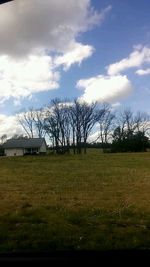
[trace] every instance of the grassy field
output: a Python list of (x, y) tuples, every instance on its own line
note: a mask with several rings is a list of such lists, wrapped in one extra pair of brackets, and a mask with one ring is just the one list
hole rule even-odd
[(0, 158), (0, 252), (31, 251), (72, 250), (97, 250), (120, 249), (150, 249), (150, 153), (103, 154), (98, 150), (90, 149), (87, 155), (70, 155), (28, 156), (22, 157)]

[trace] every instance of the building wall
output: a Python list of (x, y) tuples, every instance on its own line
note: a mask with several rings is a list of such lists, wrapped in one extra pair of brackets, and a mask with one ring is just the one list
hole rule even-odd
[(24, 152), (23, 154), (23, 149), (19, 148), (21, 149), (17, 148), (19, 149), (15, 148), (17, 149), (5, 149), (5, 155), (8, 156), (23, 156)]
[(45, 142), (43, 142), (39, 150), (39, 152), (43, 153), (44, 151), (46, 154), (46, 146)]

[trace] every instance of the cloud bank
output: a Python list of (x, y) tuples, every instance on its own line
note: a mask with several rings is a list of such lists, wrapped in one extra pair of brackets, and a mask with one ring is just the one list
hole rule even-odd
[(91, 5), (91, 1), (87, 0), (69, 0), (66, 5), (66, 0), (30, 0), (16, 0), (0, 7), (0, 32), (1, 40), (0, 53), (18, 56), (23, 56), (34, 52), (43, 49), (54, 51), (66, 52), (75, 40), (78, 34), (87, 30), (104, 19), (105, 15), (111, 7), (102, 10), (101, 15), (95, 11)]
[[(128, 96), (132, 93), (133, 87), (127, 76), (121, 73), (131, 68), (138, 68), (143, 65), (150, 63), (150, 48), (146, 46), (138, 45), (134, 46), (134, 50), (128, 57), (121, 60), (117, 62), (113, 63), (106, 67), (107, 71), (107, 75), (100, 75), (86, 79), (82, 79), (77, 82), (77, 88), (80, 88), (84, 90), (84, 92), (80, 98), (80, 99), (89, 103), (93, 101), (104, 102), (108, 102), (114, 105), (116, 100), (117, 104), (119, 100)], [(138, 69), (135, 73), (139, 75), (146, 75), (150, 74), (150, 68), (145, 69)]]
[(84, 90), (84, 92), (80, 99), (89, 103), (97, 101), (100, 102), (105, 102), (112, 103), (121, 99), (130, 95), (133, 89), (131, 82), (128, 80), (127, 76), (123, 75), (109, 76), (100, 75), (98, 76), (87, 79), (79, 80), (77, 83), (77, 88), (85, 89)]
[(112, 6), (108, 6), (99, 13), (92, 7), (90, 0), (68, 0), (66, 6), (66, 0), (16, 0), (0, 6), (0, 40), (0, 101), (1, 103), (13, 96), (15, 102), (19, 98), (30, 96), (35, 93), (47, 90), (55, 89), (59, 87), (60, 74), (57, 68), (61, 66), (66, 70), (73, 64), (80, 64), (85, 59), (92, 55), (94, 48), (87, 44), (82, 44), (77, 41), (77, 37), (82, 33), (101, 23)]
[(9, 56), (0, 56), (0, 104), (11, 97), (18, 99), (22, 97), (27, 97), (34, 93), (41, 91), (49, 90), (51, 89), (58, 88), (59, 74), (58, 72), (53, 70), (51, 57), (44, 55), (30, 55), (25, 59), (17, 60)]

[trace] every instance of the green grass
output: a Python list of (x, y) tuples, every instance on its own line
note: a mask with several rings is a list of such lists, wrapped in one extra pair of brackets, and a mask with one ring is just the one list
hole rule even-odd
[(74, 250), (97, 250), (120, 249), (150, 249), (150, 153), (102, 154), (99, 150), (91, 149), (87, 155), (68, 155), (30, 156), (20, 157), (0, 158), (0, 252), (31, 251)]

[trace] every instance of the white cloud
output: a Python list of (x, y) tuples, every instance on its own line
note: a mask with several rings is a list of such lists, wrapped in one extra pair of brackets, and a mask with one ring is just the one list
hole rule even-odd
[(93, 51), (93, 47), (89, 45), (78, 43), (77, 40), (78, 35), (90, 29), (97, 24), (101, 24), (105, 17), (111, 9), (111, 6), (108, 6), (99, 13), (93, 8), (90, 0), (70, 0), (66, 2), (66, 0), (16, 0), (0, 6), (0, 40), (1, 38), (0, 47), (0, 103), (2, 103), (13, 96), (15, 105), (19, 104), (22, 97), (29, 97), (35, 93), (47, 90), (55, 89), (59, 87), (59, 80), (60, 76), (56, 68), (63, 65), (65, 70), (75, 63), (80, 63), (85, 59), (92, 55)]
[(86, 140), (90, 143), (95, 142), (101, 142), (100, 133), (100, 132), (101, 131), (97, 130), (93, 133), (92, 133), (88, 136), (88, 140)]
[(146, 69), (140, 69), (136, 71), (136, 74), (141, 75), (139, 76), (146, 75), (150, 74), (150, 68)]
[(0, 32), (1, 40), (0, 53), (5, 54), (17, 55), (17, 56), (31, 53), (37, 49), (45, 49), (55, 51), (66, 52), (71, 44), (76, 38), (79, 33), (86, 31), (94, 25), (102, 22), (112, 6), (108, 6), (99, 13), (95, 11), (91, 4), (91, 0), (68, 0), (70, 1), (62, 0), (25, 0), (16, 0), (0, 7)]
[(79, 80), (77, 83), (77, 87), (79, 88), (83, 88), (84, 89), (84, 93), (80, 98), (80, 99), (89, 103), (93, 101), (104, 102), (112, 103), (117, 101), (122, 98), (126, 97), (131, 94), (133, 88), (131, 83), (125, 75), (110, 76), (106, 76), (100, 75), (98, 76), (83, 80)]
[(35, 93), (47, 90), (58, 88), (59, 74), (53, 70), (52, 61), (50, 56), (42, 55), (30, 55), (26, 58), (16, 59), (9, 56), (0, 56), (0, 101), (1, 103), (8, 99), (12, 97), (18, 100), (22, 97), (27, 97)]
[(119, 74), (124, 71), (130, 68), (137, 67), (138, 67), (145, 63), (150, 63), (150, 48), (146, 47), (147, 46), (142, 47), (141, 45), (137, 46), (134, 46), (134, 51), (128, 56), (130, 57), (125, 58), (118, 62), (116, 62), (112, 64), (110, 64), (107, 68), (108, 75), (115, 75)]
[(91, 56), (94, 50), (92, 46), (87, 45), (83, 45), (79, 43), (75, 43), (77, 44), (74, 44), (71, 50), (64, 54), (55, 58), (54, 62), (56, 66), (64, 65), (64, 70), (67, 70), (72, 64), (77, 63), (81, 64), (82, 61), (87, 58)]
[(7, 134), (7, 137), (10, 138), (14, 135), (17, 134), (24, 134), (23, 130), (22, 129), (22, 128), (17, 121), (16, 116), (7, 116), (3, 114), (0, 114), (0, 126), (1, 124), (0, 131), (0, 136), (5, 135), (3, 134)]

